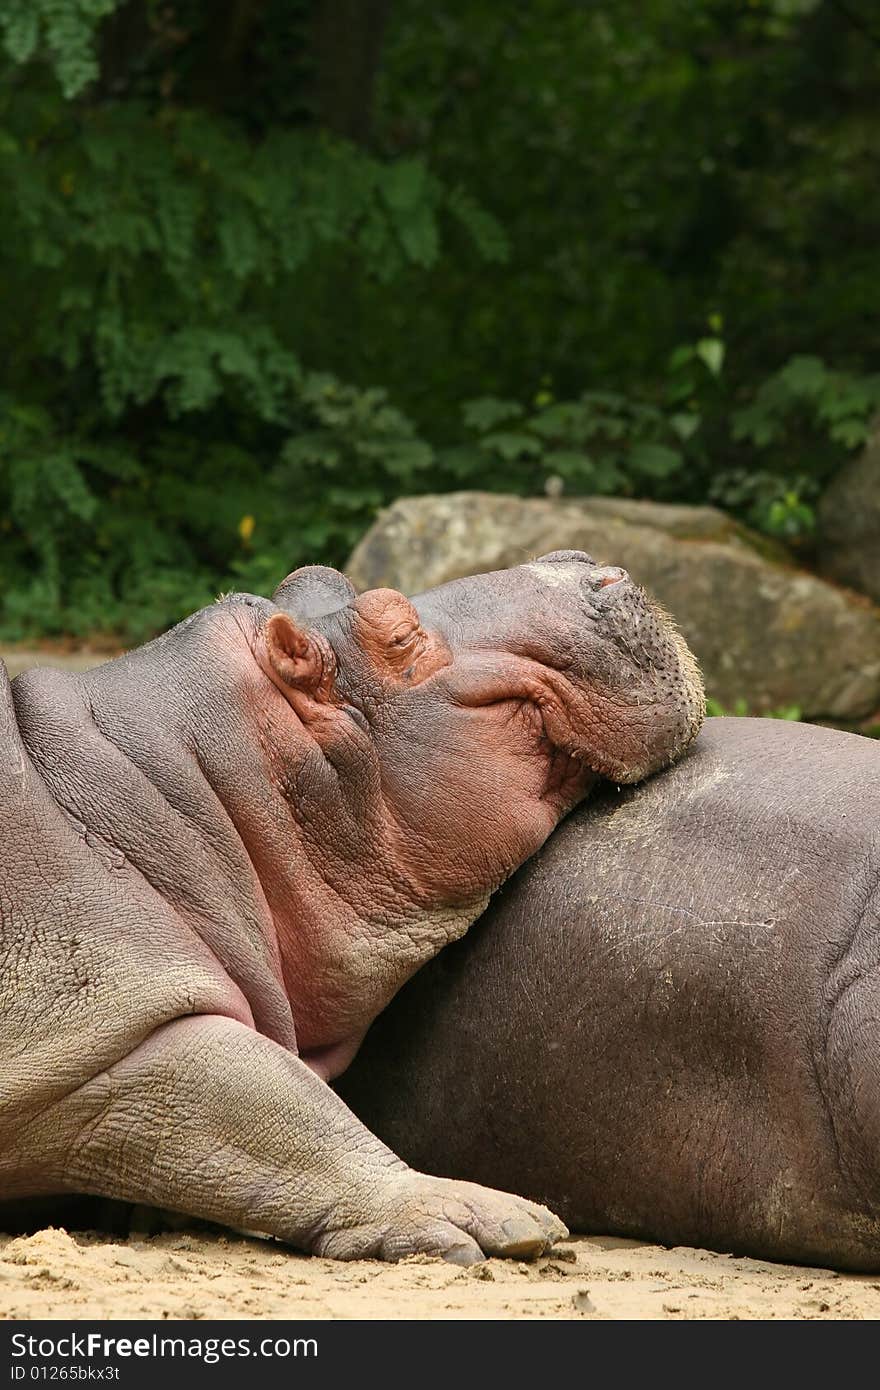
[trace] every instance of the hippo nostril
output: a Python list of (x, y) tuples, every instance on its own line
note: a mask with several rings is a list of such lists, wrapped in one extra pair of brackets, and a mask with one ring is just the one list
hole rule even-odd
[(621, 583), (629, 578), (626, 571), (619, 567), (606, 567), (592, 568), (587, 578), (587, 582), (592, 590), (597, 590)]

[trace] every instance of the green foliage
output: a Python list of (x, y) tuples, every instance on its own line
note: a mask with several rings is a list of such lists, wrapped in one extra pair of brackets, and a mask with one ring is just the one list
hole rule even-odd
[(389, 404), (384, 390), (361, 390), (343, 385), (325, 373), (307, 376), (299, 394), (300, 428), (282, 444), (276, 465), (269, 471), (254, 515), (253, 542), (248, 538), (245, 553), (233, 562), (237, 586), (261, 591), (274, 586), (285, 572), (299, 564), (327, 558), (340, 564), (380, 508), (400, 492), (418, 491), (433, 460), (433, 450), (417, 436), (411, 423)]
[(488, 397), (467, 403), (463, 411), (464, 424), (477, 436), (474, 441), (446, 452), (438, 461), (460, 480), (478, 477), (484, 487), (529, 492), (565, 487), (572, 492), (603, 493), (645, 491), (674, 476), (684, 465), (676, 427), (663, 411), (651, 404), (635, 401), (615, 392), (586, 391), (575, 401), (555, 401), (547, 390), (537, 393), (530, 413), (515, 403)]
[(826, 433), (831, 441), (851, 450), (868, 439), (868, 422), (880, 407), (880, 373), (860, 377), (849, 372), (829, 370), (820, 358), (812, 356), (795, 356), (779, 371), (762, 383), (750, 405), (733, 413), (734, 438), (749, 440), (758, 448), (795, 442), (797, 428)]
[[(0, 515), (5, 539), (0, 561), (0, 627), (8, 635), (107, 628), (140, 638), (210, 598), (231, 575), (273, 578), (304, 559), (341, 559), (382, 501), (415, 486), (434, 454), (380, 390), (347, 385), (302, 367), (296, 306), (315, 273), (335, 265), (343, 280), (358, 272), (383, 285), (437, 263), (445, 235), (465, 236), (487, 262), (504, 258), (507, 244), (497, 221), (459, 184), (447, 187), (419, 153), (381, 160), (345, 140), (310, 126), (266, 126), (256, 134), (221, 112), (172, 104), (162, 96), (167, 71), (122, 101), (102, 90), (71, 104), (38, 64), (23, 87), (10, 68), (0, 85), (0, 197), (7, 232), (0, 250), (0, 292), (8, 301), (0, 322), (0, 346), (6, 366), (0, 403)], [(114, 8), (108, 0), (49, 0), (31, 9), (0, 2), (5, 49), (17, 64), (47, 55), (68, 97), (95, 79), (96, 22)], [(157, 65), (168, 63), (158, 35)]]
[[(720, 316), (710, 315), (711, 336), (678, 346), (671, 354), (654, 403), (607, 391), (586, 391), (576, 401), (555, 401), (547, 389), (537, 392), (531, 412), (515, 402), (486, 397), (465, 404), (463, 423), (477, 438), (438, 455), (438, 462), (459, 486), (474, 477), (489, 489), (633, 495), (658, 498), (680, 497), (716, 502), (765, 534), (795, 543), (810, 535), (815, 525), (814, 503), (823, 485), (847, 451), (866, 441), (871, 420), (880, 410), (880, 377), (829, 369), (819, 358), (796, 357), (756, 387), (748, 404), (737, 405), (723, 371), (727, 351)], [(729, 462), (722, 468), (715, 466), (719, 455)]]
[(753, 716), (794, 721), (801, 721), (803, 713), (800, 707), (795, 705), (780, 707), (776, 709), (756, 711), (750, 709), (747, 701), (743, 698), (737, 699), (734, 703), (733, 708), (727, 708), (718, 701), (711, 697), (707, 697), (706, 704), (706, 715), (712, 717), (728, 717), (735, 716), (740, 717)]
[(98, 22), (116, 9), (122, 0), (0, 0), (0, 31), (6, 52), (15, 63), (25, 63), (38, 54), (45, 52), (67, 97), (75, 96), (99, 75), (95, 47), (95, 30)]
[(749, 523), (784, 539), (795, 539), (811, 531), (815, 520), (813, 503), (844, 453), (859, 447), (868, 439), (872, 419), (880, 409), (880, 374), (867, 375), (829, 368), (819, 357), (797, 355), (756, 387), (748, 404), (731, 410), (729, 431), (734, 442), (751, 446), (748, 464), (718, 472), (709, 487), (710, 498), (739, 512)]
[(810, 534), (815, 526), (815, 512), (813, 502), (819, 491), (817, 480), (801, 474), (781, 476), (761, 469), (730, 468), (718, 474), (709, 488), (709, 500), (734, 512), (749, 524), (771, 536), (794, 542)]
[[(513, 246), (509, 265), (467, 274), (452, 260), (438, 266), (433, 300), (394, 312), (394, 334), (419, 320), (431, 327), (403, 365), (390, 361), (380, 379), (435, 432), (464, 399), (482, 395), (526, 401), (544, 376), (559, 400), (601, 384), (641, 399), (653, 397), (669, 354), (683, 341), (722, 338), (712, 327), (697, 333), (708, 308), (723, 316), (732, 403), (796, 354), (814, 353), (857, 374), (876, 362), (877, 252), (880, 188), (873, 172), (879, 129), (877, 24), (870, 6), (819, 0), (695, 0), (615, 0), (615, 4), (572, 5), (569, 0), (541, 0), (515, 7), (479, 0), (457, 7), (420, 0), (397, 0), (380, 81), (379, 127), (386, 150), (428, 148), (437, 174), (469, 183), (501, 220)], [(438, 360), (445, 364), (427, 402), (418, 383)], [(342, 350), (333, 365), (349, 370)]]
[(863, 441), (880, 401), (875, 329), (880, 188), (873, 174), (880, 129), (875, 43), (830, 0), (619, 1), (591, 6), (548, 0), (518, 7), (394, 0), (384, 36), (373, 29), (376, 6), (346, 7), (349, 43), (339, 43), (333, 0), (276, 0), (213, 7), (196, 0), (0, 0), (0, 556), (0, 629), (6, 636), (105, 629), (138, 640), (229, 586), (264, 589), (304, 560), (339, 562), (378, 509), (400, 493), (467, 486), (541, 494), (594, 492), (720, 503), (767, 533), (805, 545), (818, 495), (838, 464)]
[(140, 640), (214, 598), (221, 587), (272, 588), (287, 570), (318, 558), (341, 562), (379, 507), (401, 490), (414, 491), (434, 455), (406, 419), (388, 404), (384, 392), (345, 387), (326, 375), (308, 374), (288, 386), (285, 426), (266, 431), (276, 442), (270, 467), (237, 442), (189, 436), (167, 426), (156, 434), (140, 459), (128, 451), (122, 438), (77, 443), (59, 438), (48, 415), (7, 404), (0, 416), (0, 488), (6, 533), (0, 557), (4, 634), (15, 638), (38, 632), (86, 633), (94, 629), (113, 630), (126, 640)]

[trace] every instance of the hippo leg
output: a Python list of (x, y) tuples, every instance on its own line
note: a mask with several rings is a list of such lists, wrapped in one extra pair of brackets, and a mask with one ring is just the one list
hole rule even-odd
[(522, 1257), (540, 1253), (565, 1231), (560, 1222), (538, 1204), (466, 1183), (435, 1178), (413, 1171), (364, 1128), (332, 1090), (295, 1055), (241, 1023), (218, 1015), (195, 1015), (163, 1025), (125, 1057), (35, 1119), (28, 1143), (53, 1154), (49, 1183), (61, 1189), (153, 1203), (237, 1227), (266, 1232), (321, 1255), (343, 1259), (373, 1256), (395, 1259), (417, 1251), (438, 1254), (468, 1265), (488, 1254)]

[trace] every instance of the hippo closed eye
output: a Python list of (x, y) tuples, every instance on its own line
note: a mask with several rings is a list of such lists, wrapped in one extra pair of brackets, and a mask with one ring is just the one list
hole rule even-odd
[(410, 601), (392, 590), (356, 594), (338, 572), (314, 566), (290, 575), (271, 600), (233, 594), (138, 651), (82, 676), (30, 671), (1, 690), (0, 813), (2, 820), (0, 1015), (0, 1164), (6, 1197), (81, 1191), (148, 1202), (281, 1237), (302, 1248), (341, 1258), (429, 1251), (466, 1263), (488, 1254), (534, 1255), (564, 1230), (544, 1207), (506, 1194), (413, 1172), (361, 1125), (325, 1082), (346, 1068), (371, 1022), (411, 974), (476, 919), (494, 889), (536, 849), (600, 774), (633, 781), (674, 758), (695, 735), (703, 697), (693, 661), (669, 623), (619, 571), (600, 569), (581, 553), (565, 551), (506, 572), (461, 580)]

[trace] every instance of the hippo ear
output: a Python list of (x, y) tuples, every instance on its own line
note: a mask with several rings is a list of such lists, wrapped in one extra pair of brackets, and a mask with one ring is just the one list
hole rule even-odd
[(330, 699), (336, 668), (335, 658), (332, 649), (324, 639), (300, 626), (287, 613), (277, 612), (270, 617), (264, 629), (265, 649), (267, 659), (277, 683), (293, 692), (298, 691), (322, 703)]
[(347, 578), (337, 570), (322, 565), (312, 565), (299, 568), (285, 578), (273, 594), (273, 602), (301, 623), (308, 623), (348, 605), (356, 598), (356, 591)]

